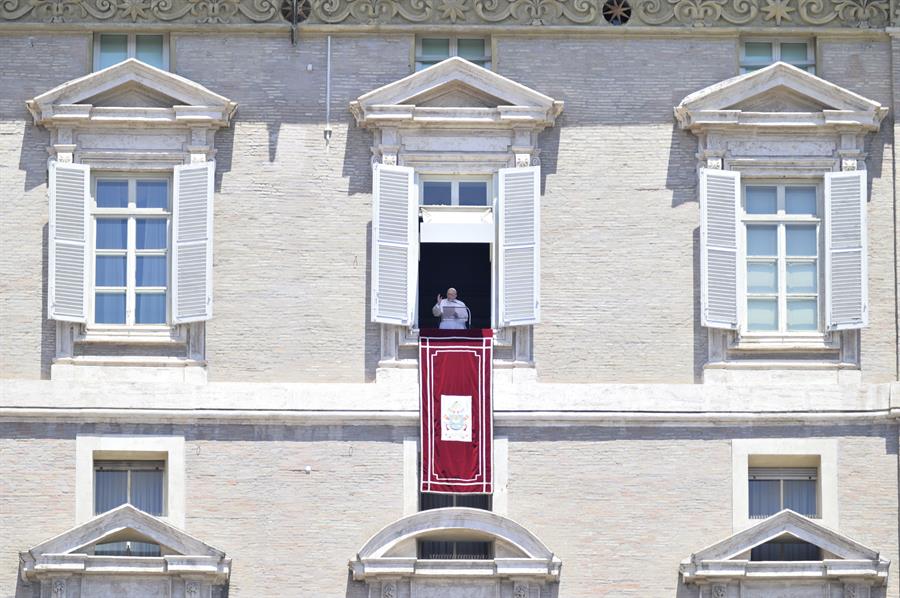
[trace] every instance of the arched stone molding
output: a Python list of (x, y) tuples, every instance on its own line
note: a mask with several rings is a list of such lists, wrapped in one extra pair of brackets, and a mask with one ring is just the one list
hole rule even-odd
[[(451, 596), (463, 591), (472, 596), (487, 596), (540, 598), (552, 595), (559, 582), (561, 562), (545, 544), (526, 528), (507, 518), (484, 510), (465, 508), (446, 508), (420, 512), (392, 523), (369, 539), (349, 564), (354, 580), (366, 583), (370, 595), (381, 596), (388, 594), (397, 598), (411, 597), (424, 590), (435, 596)], [(464, 540), (489, 541), (494, 544), (494, 557), (486, 560), (436, 560), (418, 559), (417, 544), (419, 540), (447, 537)]]

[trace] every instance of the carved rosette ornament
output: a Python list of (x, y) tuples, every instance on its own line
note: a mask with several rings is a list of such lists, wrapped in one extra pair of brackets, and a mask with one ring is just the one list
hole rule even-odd
[(397, 598), (397, 591), (396, 584), (392, 582), (385, 582), (382, 587), (382, 598)]
[(845, 587), (845, 598), (860, 598), (860, 593), (856, 584), (846, 584)]
[(527, 584), (519, 583), (515, 583), (513, 591), (513, 598), (528, 598), (529, 589)]
[(65, 580), (61, 579), (55, 579), (52, 584), (52, 598), (66, 598), (66, 584)]
[(721, 584), (717, 584), (712, 586), (712, 598), (726, 598), (727, 593), (727, 589), (726, 585)]

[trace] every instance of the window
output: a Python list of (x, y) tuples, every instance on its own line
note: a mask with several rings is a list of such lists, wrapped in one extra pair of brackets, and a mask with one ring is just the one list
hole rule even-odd
[(420, 204), (425, 205), (473, 206), (485, 206), (492, 205), (488, 189), (489, 185), (488, 181), (470, 180), (439, 180), (423, 179), (420, 189)]
[(795, 40), (749, 40), (742, 43), (740, 58), (740, 72), (745, 73), (759, 69), (779, 61), (788, 63), (815, 74), (815, 50), (813, 41)]
[(101, 70), (130, 58), (134, 58), (157, 68), (167, 70), (169, 62), (168, 49), (165, 36), (161, 35), (126, 33), (104, 33), (95, 35), (94, 54), (94, 70)]
[(161, 556), (161, 547), (157, 544), (138, 541), (121, 541), (117, 542), (110, 542), (96, 545), (94, 551), (95, 556), (124, 556), (147, 557), (157, 557)]
[(458, 56), (485, 68), (491, 69), (491, 59), (490, 40), (486, 38), (474, 38), (456, 37), (438, 38), (424, 37), (416, 39), (416, 47), (415, 58), (417, 71), (426, 68), (453, 56)]
[(100, 514), (127, 503), (151, 515), (160, 516), (164, 514), (164, 487), (165, 461), (94, 461), (94, 515)]
[(744, 219), (746, 246), (746, 332), (804, 333), (821, 331), (819, 296), (820, 280), (819, 254), (820, 240), (820, 204), (818, 187), (813, 185), (777, 185), (751, 184), (744, 187)]
[(800, 540), (784, 538), (764, 543), (751, 549), (750, 561), (817, 561), (822, 560), (821, 549), (816, 545)]
[(784, 509), (789, 509), (807, 517), (816, 518), (818, 514), (817, 503), (818, 477), (816, 468), (751, 468), (749, 470), (749, 515), (751, 519), (762, 519), (775, 514)]
[[(445, 539), (442, 535), (440, 539), (423, 539), (418, 541), (418, 558), (427, 559), (488, 559), (493, 558), (493, 547), (491, 541), (474, 541), (470, 539), (456, 539), (449, 535)], [(451, 507), (465, 507), (491, 511), (491, 495), (481, 494), (441, 494), (420, 492), (420, 511)]]
[(165, 325), (168, 320), (167, 311), (169, 229), (171, 210), (170, 184), (168, 178), (98, 176), (95, 182), (93, 215), (94, 219), (93, 235), (95, 252), (92, 323), (99, 325)]

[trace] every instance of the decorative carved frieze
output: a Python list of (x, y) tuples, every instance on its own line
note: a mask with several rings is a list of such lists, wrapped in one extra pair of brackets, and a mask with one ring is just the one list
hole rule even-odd
[(66, 598), (66, 583), (64, 579), (57, 579), (53, 581), (51, 589), (53, 598)]
[[(400, 24), (489, 24), (531, 27), (551, 25), (576, 25), (611, 27), (601, 14), (602, 0), (313, 0), (308, 24), (350, 24), (361, 25)], [(890, 26), (892, 18), (890, 0), (633, 0), (632, 17), (625, 27), (648, 25), (700, 27), (746, 25), (781, 27), (812, 26), (878, 28)], [(0, 20), (58, 23), (67, 22), (174, 22), (206, 24), (270, 23), (287, 25), (280, 13), (281, 0), (3, 0), (0, 4)], [(899, 12), (893, 16), (895, 24), (900, 22)]]
[(513, 591), (513, 598), (529, 598), (529, 589), (528, 584), (520, 583), (515, 583)]
[(727, 589), (726, 585), (722, 584), (717, 584), (712, 586), (712, 598), (726, 598), (727, 593)]

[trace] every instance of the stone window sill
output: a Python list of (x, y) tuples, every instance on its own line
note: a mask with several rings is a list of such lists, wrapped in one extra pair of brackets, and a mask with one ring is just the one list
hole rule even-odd
[(803, 334), (735, 334), (728, 346), (729, 351), (750, 351), (763, 352), (836, 351), (840, 349), (840, 343), (839, 336), (828, 332), (823, 333)]
[(83, 328), (74, 341), (81, 343), (145, 344), (183, 344), (187, 341), (183, 326), (167, 326), (144, 326), (138, 327), (116, 326), (91, 326)]

